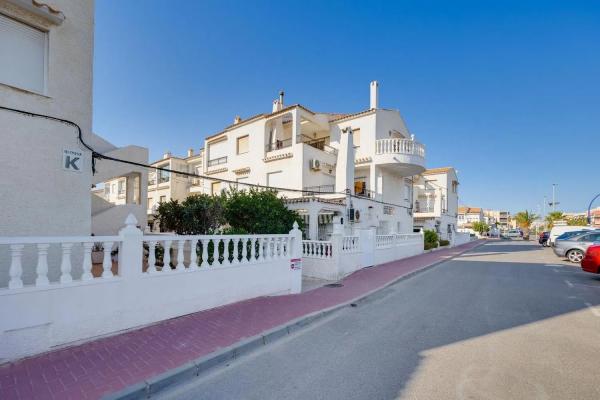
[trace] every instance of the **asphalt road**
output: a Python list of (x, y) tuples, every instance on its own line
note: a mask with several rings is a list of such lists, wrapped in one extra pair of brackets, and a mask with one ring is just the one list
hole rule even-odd
[(582, 272), (578, 267), (559, 259), (547, 248), (542, 248), (534, 242), (502, 241), (488, 244), (383, 290), (371, 300), (356, 307), (343, 310), (320, 322), (202, 377), (171, 389), (159, 397), (167, 399), (517, 399), (600, 399), (600, 277)]

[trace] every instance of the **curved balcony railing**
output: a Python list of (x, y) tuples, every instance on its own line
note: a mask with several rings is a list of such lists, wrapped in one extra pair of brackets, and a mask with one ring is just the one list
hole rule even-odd
[(425, 158), (425, 149), (424, 145), (420, 143), (410, 139), (404, 139), (392, 138), (390, 139), (382, 139), (376, 140), (376, 154), (397, 154), (416, 155)]

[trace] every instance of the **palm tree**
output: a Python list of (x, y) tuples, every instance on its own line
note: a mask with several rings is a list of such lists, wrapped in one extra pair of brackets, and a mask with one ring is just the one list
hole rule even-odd
[(563, 212), (559, 211), (552, 211), (551, 213), (550, 211), (546, 217), (546, 221), (549, 231), (554, 225), (555, 221), (564, 219), (564, 215)]
[(537, 215), (536, 215), (526, 210), (517, 213), (515, 217), (516, 221), (519, 226), (523, 231), (523, 238), (527, 240), (529, 239), (529, 231), (532, 224), (537, 219)]

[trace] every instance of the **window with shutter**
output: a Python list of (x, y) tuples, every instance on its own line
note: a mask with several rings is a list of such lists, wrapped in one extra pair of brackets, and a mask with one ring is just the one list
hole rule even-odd
[(0, 14), (0, 58), (2, 65), (0, 69), (0, 82), (12, 86), (45, 95), (46, 90), (47, 52), (47, 33)]
[(237, 153), (238, 155), (246, 153), (249, 151), (249, 136), (247, 135), (245, 136), (239, 137), (237, 140)]

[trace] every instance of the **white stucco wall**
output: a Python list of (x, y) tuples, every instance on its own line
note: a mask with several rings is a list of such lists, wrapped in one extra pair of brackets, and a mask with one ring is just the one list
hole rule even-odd
[[(81, 146), (77, 139), (77, 132), (74, 127), (58, 122), (22, 115), (0, 110), (0, 139), (3, 144), (0, 148), (0, 168), (4, 172), (0, 184), (0, 235), (70, 235), (89, 234), (91, 227), (91, 202), (90, 189), (92, 181), (90, 153)], [(9, 107), (71, 120), (82, 128), (84, 137), (91, 137), (92, 113), (92, 68), (94, 16), (94, 1), (53, 0), (52, 5), (63, 12), (66, 18), (62, 24), (57, 26), (5, 2), (0, 2), (0, 12), (49, 32), (47, 93), (41, 95), (0, 84), (0, 104)], [(64, 148), (82, 151), (85, 155), (84, 170), (80, 173), (64, 171), (62, 167), (62, 153)]]

